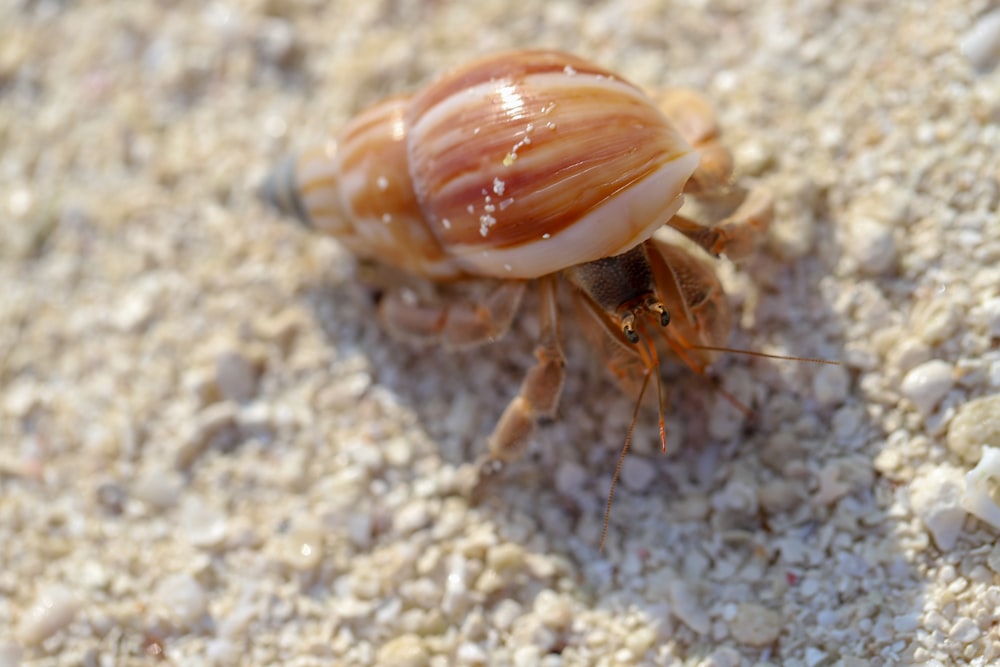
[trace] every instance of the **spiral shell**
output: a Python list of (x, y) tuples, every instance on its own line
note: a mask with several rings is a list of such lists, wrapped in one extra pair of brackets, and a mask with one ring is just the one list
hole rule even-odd
[(333, 141), (308, 149), (298, 156), (285, 161), (268, 179), (263, 186), (264, 197), (277, 207), (320, 231), (333, 235), (357, 256), (377, 260), (429, 278), (444, 279), (457, 277), (462, 271), (445, 253), (440, 242), (427, 225), (414, 191), (406, 154), (406, 135), (404, 117), (408, 99), (400, 97), (386, 100), (360, 113), (345, 127), (338, 142)]
[(392, 98), (361, 113), (345, 127), (337, 142), (308, 151), (274, 175), (265, 190), (271, 201), (341, 240), (353, 253), (435, 279), (464, 277), (535, 278), (586, 262), (623, 253), (648, 238), (680, 209), (683, 188), (700, 161), (697, 154), (643, 91), (611, 73), (575, 56), (549, 51), (519, 51), (488, 56), (449, 73), (410, 98)]

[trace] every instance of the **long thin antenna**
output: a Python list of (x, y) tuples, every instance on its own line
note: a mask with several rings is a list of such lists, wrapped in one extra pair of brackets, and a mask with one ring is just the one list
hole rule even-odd
[(665, 412), (663, 404), (663, 398), (662, 381), (658, 367), (652, 370), (656, 375), (657, 398), (658, 412), (658, 425), (661, 444), (661, 451), (665, 454), (667, 450), (666, 442), (665, 421)]
[(717, 379), (708, 376), (705, 372), (705, 367), (695, 362), (685, 351), (693, 349), (738, 354), (778, 360), (795, 361), (839, 366), (841, 362), (824, 359), (804, 357), (779, 355), (741, 349), (717, 346), (691, 344), (684, 340), (679, 340), (664, 331), (664, 338), (673, 351), (691, 368), (700, 375), (709, 379), (715, 389), (732, 405), (748, 417), (754, 417), (754, 411), (743, 403), (732, 394), (723, 388)]
[(628, 429), (627, 436), (618, 460), (613, 479), (609, 491), (599, 548), (599, 553), (603, 552), (603, 547), (606, 541), (609, 526), (611, 507), (618, 479), (619, 479), (624, 460), (629, 450), (641, 405), (642, 399), (649, 382), (650, 376), (657, 369), (647, 369), (636, 403), (630, 425)]
[(754, 351), (724, 347), (700, 345), (686, 345), (690, 349), (695, 349), (731, 353), (780, 360), (796, 361), (814, 363), (829, 365), (842, 365), (839, 361), (816, 358), (778, 355)]

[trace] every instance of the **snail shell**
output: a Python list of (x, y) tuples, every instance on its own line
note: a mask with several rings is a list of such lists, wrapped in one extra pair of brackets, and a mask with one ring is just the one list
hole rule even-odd
[(684, 187), (699, 162), (699, 156), (642, 90), (610, 72), (574, 56), (552, 51), (534, 50), (496, 54), (472, 62), (442, 77), (411, 97), (394, 97), (363, 111), (344, 127), (337, 140), (307, 150), (274, 173), (263, 188), (266, 199), (319, 230), (333, 234), (355, 254), (437, 280), (467, 277), (535, 278), (598, 259), (621, 254), (647, 239), (681, 208)]

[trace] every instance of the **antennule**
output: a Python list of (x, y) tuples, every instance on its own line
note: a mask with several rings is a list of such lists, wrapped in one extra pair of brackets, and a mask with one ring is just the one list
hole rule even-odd
[(652, 296), (645, 302), (644, 307), (651, 312), (659, 316), (660, 324), (661, 327), (666, 327), (670, 323), (671, 317), (669, 312), (663, 304)]

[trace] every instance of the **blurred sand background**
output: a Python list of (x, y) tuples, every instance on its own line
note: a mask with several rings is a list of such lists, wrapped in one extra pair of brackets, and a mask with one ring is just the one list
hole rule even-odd
[[(276, 0), (117, 2), (1, 0), (0, 22), (0, 667), (27, 665), (174, 665), (782, 665), (995, 664), (1000, 658), (1000, 555), (996, 530), (963, 510), (964, 477), (986, 444), (1000, 448), (1000, 167), (999, 29), (985, 0), (898, 3), (777, 0), (451, 2)], [(719, 266), (740, 323), (730, 342), (738, 348), (842, 360), (840, 368), (726, 356), (715, 372), (758, 416), (748, 425), (707, 383), (668, 363), (670, 453), (658, 451), (654, 413), (643, 411), (612, 514), (608, 547), (597, 553), (605, 497), (632, 406), (609, 382), (572, 326), (563, 325), (569, 367), (560, 420), (539, 431), (528, 457), (486, 503), (473, 507), (460, 490), (486, 437), (530, 362), (536, 323), (530, 302), (506, 339), (462, 354), (406, 349), (379, 332), (369, 297), (344, 250), (281, 220), (255, 201), (253, 187), (282, 154), (308, 146), (382, 95), (410, 91), (474, 54), (530, 45), (570, 49), (647, 88), (691, 85), (715, 102), (742, 179), (773, 192), (778, 215), (762, 250), (742, 267)]]

